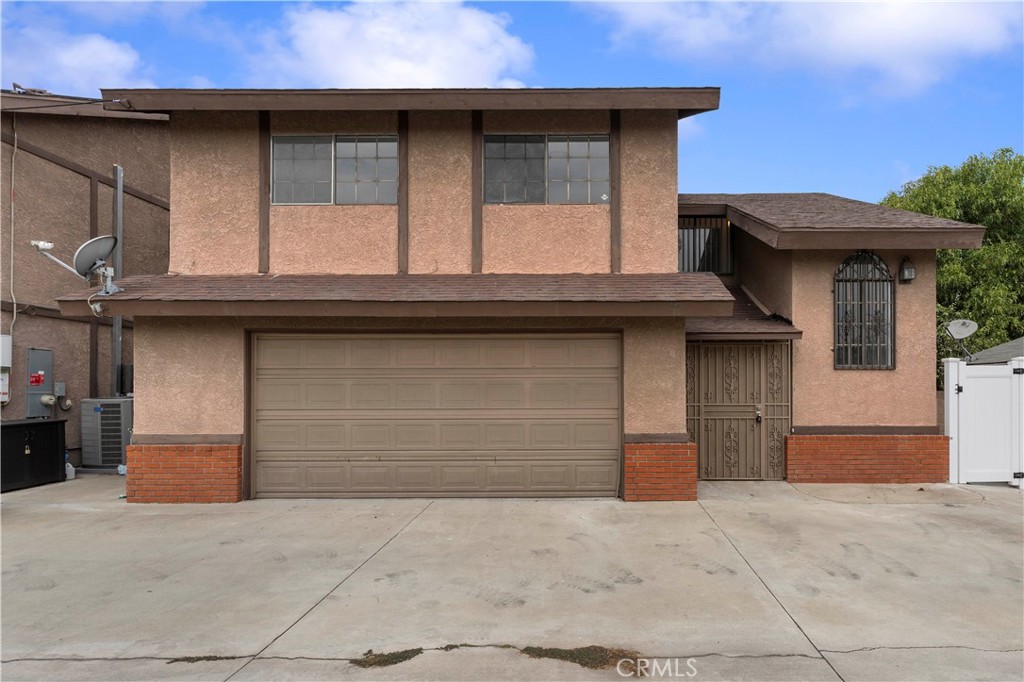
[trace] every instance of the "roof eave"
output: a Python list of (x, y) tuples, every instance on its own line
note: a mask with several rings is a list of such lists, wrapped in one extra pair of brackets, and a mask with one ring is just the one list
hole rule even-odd
[(427, 89), (363, 90), (305, 90), (127, 89), (104, 89), (105, 108), (116, 111), (137, 111), (168, 113), (175, 111), (215, 111), (400, 110), (493, 110), (630, 109), (675, 110), (680, 118), (718, 109), (720, 100), (720, 89), (716, 87), (694, 88), (588, 88), (566, 89)]
[[(92, 298), (93, 302), (103, 303), (104, 315), (148, 316), (226, 317), (245, 316), (318, 317), (330, 316), (395, 318), (510, 317), (723, 317), (733, 314), (733, 301), (565, 301), (455, 301), (433, 302), (382, 301), (224, 300), (158, 300), (123, 298), (108, 299)], [(91, 315), (89, 300), (71, 295), (57, 300), (63, 316)]]

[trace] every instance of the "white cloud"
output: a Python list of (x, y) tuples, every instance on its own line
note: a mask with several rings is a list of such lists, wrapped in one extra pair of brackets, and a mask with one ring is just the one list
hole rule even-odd
[(1020, 3), (999, 2), (979, 3), (916, 2), (754, 3), (627, 3), (587, 5), (593, 11), (615, 23), (612, 35), (615, 45), (623, 46), (645, 41), (656, 51), (683, 60), (742, 63), (751, 62), (763, 67), (806, 69), (829, 75), (866, 77), (875, 91), (890, 94), (914, 94), (941, 80), (963, 60), (997, 54), (1020, 45), (1024, 12)]
[(251, 56), (250, 85), (257, 86), (378, 88), (397, 87), (523, 87), (517, 77), (528, 71), (533, 59), (533, 49), (507, 30), (509, 19), (504, 15), (455, 3), (409, 3), (356, 3), (337, 8), (302, 6), (285, 10), (282, 28), (263, 35), (260, 49)]
[(3, 51), (2, 77), (6, 86), (15, 81), (26, 87), (40, 88), (61, 94), (98, 97), (100, 87), (153, 87), (152, 82), (142, 74), (144, 70), (139, 54), (129, 43), (116, 41), (96, 33), (73, 34), (56, 28), (30, 25), (24, 25), (17, 27), (5, 27)]

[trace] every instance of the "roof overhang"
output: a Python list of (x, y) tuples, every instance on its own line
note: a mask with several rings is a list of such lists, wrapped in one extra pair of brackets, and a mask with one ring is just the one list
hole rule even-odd
[(773, 248), (782, 250), (867, 249), (963, 249), (981, 247), (985, 227), (961, 223), (958, 227), (912, 228), (879, 227), (870, 225), (834, 227), (778, 225), (734, 206), (722, 203), (679, 203), (679, 216), (724, 216), (735, 226)]
[(95, 118), (117, 118), (141, 120), (167, 121), (168, 117), (164, 114), (135, 112), (122, 109), (116, 110), (107, 110), (98, 100), (49, 94), (27, 94), (4, 91), (0, 97), (0, 109), (3, 113), (34, 114), (60, 116), (73, 116)]
[(167, 113), (174, 111), (221, 111), (398, 110), (424, 111), (429, 110), (598, 110), (623, 109), (676, 110), (680, 118), (718, 109), (721, 89), (715, 87), (693, 88), (588, 88), (552, 89), (291, 89), (102, 89), (106, 109), (117, 111), (138, 111)]
[(135, 276), (116, 282), (125, 290), (108, 297), (98, 297), (94, 288), (57, 299), (63, 315), (91, 315), (90, 303), (102, 303), (104, 315), (149, 316), (429, 317), (708, 317), (732, 315), (734, 298), (711, 273), (672, 273), (664, 274), (528, 275), (183, 275)]

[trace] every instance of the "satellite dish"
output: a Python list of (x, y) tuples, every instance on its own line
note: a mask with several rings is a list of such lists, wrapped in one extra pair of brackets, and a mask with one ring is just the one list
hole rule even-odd
[(73, 267), (80, 276), (87, 279), (95, 272), (103, 268), (106, 264), (106, 260), (114, 250), (117, 243), (116, 237), (107, 235), (94, 238), (87, 241), (78, 248), (73, 259)]
[(959, 341), (968, 338), (978, 330), (978, 324), (972, 320), (962, 319), (957, 319), (947, 323), (945, 328), (948, 334), (954, 339)]

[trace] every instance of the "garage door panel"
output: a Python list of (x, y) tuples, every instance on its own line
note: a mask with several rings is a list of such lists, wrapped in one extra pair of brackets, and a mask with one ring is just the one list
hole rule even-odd
[(395, 422), (386, 418), (366, 419), (346, 419), (342, 413), (335, 417), (316, 420), (306, 420), (283, 418), (259, 420), (255, 430), (259, 453), (266, 453), (284, 450), (332, 450), (339, 451), (380, 450), (427, 450), (438, 451), (473, 450), (486, 452), (521, 449), (574, 450), (617, 449), (619, 441), (618, 422), (613, 418), (585, 420), (579, 419), (492, 420), (465, 418), (456, 420), (435, 419)]
[(254, 355), (254, 485), (260, 496), (605, 495), (616, 494), (620, 467), (620, 342), (612, 335), (470, 336), (425, 336), (258, 335)]

